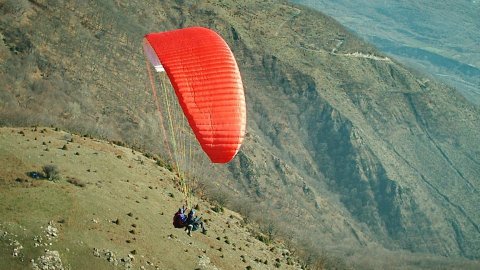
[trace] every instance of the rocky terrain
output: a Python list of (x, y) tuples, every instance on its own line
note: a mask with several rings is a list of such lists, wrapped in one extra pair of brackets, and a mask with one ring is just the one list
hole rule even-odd
[(289, 240), (318, 258), (323, 254), (339, 258), (356, 268), (436, 268), (450, 265), (454, 268), (476, 268), (480, 254), (480, 216), (477, 210), (480, 200), (480, 143), (480, 111), (453, 89), (417, 74), (353, 35), (332, 19), (318, 12), (284, 2), (272, 1), (166, 1), (160, 5), (154, 1), (92, 1), (86, 4), (75, 1), (4, 1), (0, 2), (1, 20), (0, 124), (17, 126), (52, 125), (73, 132), (125, 143), (139, 149), (162, 156), (162, 140), (149, 88), (141, 42), (144, 33), (197, 25), (209, 27), (219, 32), (231, 46), (240, 67), (245, 87), (248, 113), (248, 133), (241, 152), (227, 167), (214, 167), (209, 175), (220, 175), (202, 180), (209, 195), (242, 213), (246, 218), (260, 222), (272, 234)]

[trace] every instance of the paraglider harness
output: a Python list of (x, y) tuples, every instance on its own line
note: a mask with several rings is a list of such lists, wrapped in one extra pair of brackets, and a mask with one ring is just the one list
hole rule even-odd
[(182, 207), (176, 212), (173, 218), (173, 226), (176, 228), (182, 228), (186, 227), (187, 223), (186, 222), (186, 218), (184, 213), (185, 209), (186, 208)]
[(201, 225), (200, 226), (201, 217), (197, 217), (192, 220), (187, 222), (187, 225), (192, 225), (192, 231), (194, 231), (198, 230)]
[(203, 218), (201, 217), (195, 217), (195, 210), (191, 209), (189, 213), (186, 220), (186, 226), (187, 226), (186, 230), (188, 230), (188, 226), (191, 226), (191, 231), (195, 231), (199, 229), (201, 227), (205, 230), (203, 227), (201, 219)]
[(202, 217), (196, 217), (195, 214), (195, 210), (191, 209), (187, 217), (185, 214), (186, 208), (182, 206), (175, 214), (173, 218), (173, 226), (176, 228), (185, 228), (185, 231), (187, 231), (189, 236), (192, 236), (191, 232), (196, 231), (200, 228), (202, 228), (202, 234), (206, 234), (207, 230), (204, 225), (202, 219)]

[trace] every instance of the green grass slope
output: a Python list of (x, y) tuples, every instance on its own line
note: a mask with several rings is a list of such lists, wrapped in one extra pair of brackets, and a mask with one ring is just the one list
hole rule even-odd
[[(199, 212), (207, 222), (208, 230), (206, 235), (196, 232), (190, 238), (183, 230), (172, 228), (172, 215), (181, 204), (183, 196), (175, 187), (177, 182), (173, 174), (138, 152), (106, 142), (83, 137), (51, 129), (16, 128), (0, 128), (0, 269), (36, 269), (35, 264), (42, 270), (42, 264), (61, 266), (65, 269), (141, 269), (212, 269), (266, 269), (273, 268), (294, 269), (298, 266), (285, 248), (277, 243), (266, 244), (256, 239), (252, 233), (252, 225), (246, 225), (241, 216), (227, 209), (219, 213), (212, 211), (209, 203), (193, 197), (193, 202), (199, 205)], [(60, 180), (34, 179), (27, 176), (26, 172), (41, 171), (42, 165), (54, 164), (59, 167)]]

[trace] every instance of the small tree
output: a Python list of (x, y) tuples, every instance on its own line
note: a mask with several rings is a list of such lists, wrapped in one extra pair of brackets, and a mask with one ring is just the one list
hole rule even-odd
[(268, 241), (269, 243), (273, 242), (274, 239), (277, 233), (277, 227), (273, 220), (269, 220), (266, 225), (263, 226), (263, 230), (266, 234), (268, 237)]
[(60, 173), (57, 166), (52, 164), (50, 164), (42, 167), (42, 169), (45, 175), (45, 177), (51, 181), (54, 181), (59, 179), (60, 177)]

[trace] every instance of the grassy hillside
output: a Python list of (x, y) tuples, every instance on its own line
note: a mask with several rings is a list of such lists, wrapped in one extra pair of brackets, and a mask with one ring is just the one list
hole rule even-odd
[(212, 28), (221, 34), (231, 47), (238, 61), (245, 87), (247, 103), (248, 132), (240, 153), (228, 166), (216, 167), (202, 182), (209, 195), (242, 213), (247, 219), (258, 221), (274, 235), (280, 235), (310, 252), (310, 259), (326, 253), (336, 256), (357, 268), (411, 268), (418, 265), (435, 269), (445, 265), (474, 266), (479, 257), (480, 216), (478, 211), (480, 182), (479, 138), (480, 112), (454, 90), (411, 71), (357, 38), (332, 19), (318, 12), (279, 1), (165, 1), (160, 5), (154, 1), (92, 1), (85, 3), (74, 1), (8, 1), (1, 2), (0, 28), (2, 36), (0, 47), (0, 124), (14, 126), (53, 125), (69, 131), (122, 142), (164, 158), (163, 141), (151, 96), (140, 42), (145, 33), (196, 25)]
[[(190, 237), (181, 229), (176, 229), (171, 225), (173, 214), (182, 204), (183, 195), (176, 187), (178, 180), (172, 173), (141, 153), (109, 143), (47, 128), (0, 128), (0, 250), (0, 269), (35, 269), (35, 264), (42, 269), (42, 262), (49, 261), (50, 265), (61, 264), (66, 269), (158, 269), (271, 269), (298, 269), (298, 264), (287, 249), (277, 242), (266, 244), (255, 237), (260, 235), (254, 224), (246, 224), (240, 215), (227, 209), (222, 212), (215, 212), (211, 204), (198, 198), (193, 198), (193, 203), (198, 205), (198, 212), (206, 220), (208, 231), (206, 235), (196, 232)], [(58, 180), (35, 179), (26, 175), (30, 172), (41, 172), (44, 165), (56, 165), (60, 176)]]

